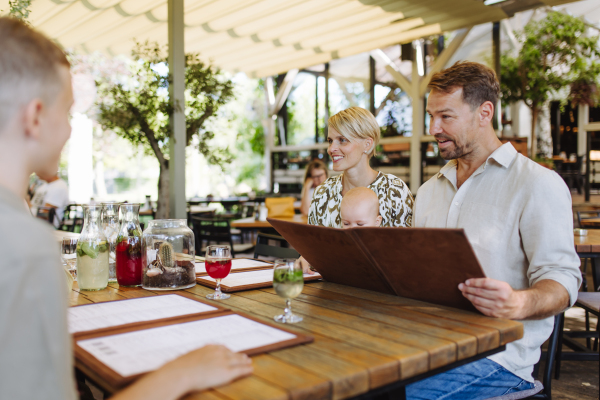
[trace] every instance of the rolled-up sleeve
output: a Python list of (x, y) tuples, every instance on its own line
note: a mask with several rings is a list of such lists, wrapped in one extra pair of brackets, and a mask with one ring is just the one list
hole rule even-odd
[(549, 279), (560, 283), (568, 292), (571, 306), (576, 302), (581, 281), (580, 262), (574, 246), (572, 205), (570, 193), (564, 181), (555, 173), (549, 171), (538, 176), (531, 182), (529, 195), (519, 222), (519, 229), (524, 250), (529, 262), (527, 276), (530, 286), (542, 280)]

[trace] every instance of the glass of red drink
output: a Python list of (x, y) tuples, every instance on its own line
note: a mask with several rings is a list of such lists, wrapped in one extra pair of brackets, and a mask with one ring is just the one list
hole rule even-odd
[(142, 272), (144, 264), (142, 250), (142, 231), (139, 222), (139, 204), (122, 203), (120, 207), (123, 217), (116, 241), (115, 253), (116, 265), (116, 275), (117, 281), (120, 286), (138, 286), (142, 284)]
[(217, 300), (222, 300), (230, 298), (230, 294), (222, 293), (220, 287), (221, 279), (227, 277), (231, 270), (232, 260), (230, 247), (227, 245), (211, 245), (206, 248), (205, 262), (206, 270), (209, 276), (216, 280), (216, 289), (214, 293), (206, 296), (208, 299)]

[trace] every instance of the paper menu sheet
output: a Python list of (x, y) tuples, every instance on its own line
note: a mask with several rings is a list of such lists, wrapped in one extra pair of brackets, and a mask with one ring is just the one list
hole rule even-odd
[[(266, 267), (272, 266), (272, 264), (267, 262), (260, 261), (249, 259), (232, 259), (232, 270), (241, 269), (246, 269)], [(196, 263), (195, 266), (196, 274), (206, 274), (206, 270), (205, 263), (203, 262), (201, 263)]]
[(98, 329), (138, 322), (154, 320), (218, 310), (217, 308), (177, 295), (173, 294), (149, 297), (86, 305), (69, 308), (68, 313), (68, 325), (69, 333), (73, 333)]
[[(233, 273), (229, 275), (221, 280), (221, 285), (231, 287), (259, 284), (273, 281), (273, 269), (265, 269), (267, 270), (262, 270), (242, 272)], [(304, 274), (304, 278), (310, 278), (321, 277), (318, 273), (311, 274), (313, 275)], [(204, 276), (201, 279), (213, 282), (217, 281), (209, 276)]]
[(218, 317), (115, 335), (78, 341), (78, 345), (121, 376), (126, 377), (155, 370), (159, 368), (166, 363), (182, 355), (209, 344), (221, 344), (236, 352), (257, 348), (296, 338), (293, 334), (263, 324), (238, 315), (228, 315)]

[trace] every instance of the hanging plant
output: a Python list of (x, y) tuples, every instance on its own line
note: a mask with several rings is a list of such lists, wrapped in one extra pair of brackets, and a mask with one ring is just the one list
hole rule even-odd
[(9, 15), (21, 20), (27, 22), (27, 18), (29, 17), (30, 11), (30, 7), (33, 0), (9, 0)]

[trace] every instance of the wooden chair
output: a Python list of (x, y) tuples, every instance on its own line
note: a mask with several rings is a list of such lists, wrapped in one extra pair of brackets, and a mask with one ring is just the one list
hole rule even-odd
[[(300, 256), (298, 252), (291, 248), (287, 247), (287, 241), (281, 236), (262, 233), (257, 234), (257, 241), (255, 247), (254, 257), (256, 260), (260, 256), (266, 257), (285, 258), (297, 258)], [(269, 245), (269, 241), (274, 241), (280, 244), (277, 246)]]
[(548, 346), (547, 351), (542, 352), (540, 360), (534, 367), (533, 377), (536, 378), (538, 374), (541, 361), (545, 359), (546, 363), (545, 364), (543, 378), (542, 376), (543, 383), (536, 379), (534, 383), (534, 388), (487, 399), (488, 400), (506, 400), (529, 399), (544, 399), (551, 400), (551, 392), (552, 368), (555, 360), (558, 347), (558, 340), (561, 329), (564, 322), (564, 313), (555, 316), (554, 327), (553, 331), (548, 341)]
[[(586, 312), (586, 331), (564, 331), (564, 317), (559, 332), (555, 371), (555, 379), (559, 380), (560, 374), (561, 360), (582, 361), (600, 361), (600, 357), (598, 351), (598, 340), (599, 338), (598, 323), (595, 331), (590, 331), (589, 312), (600, 318), (600, 292), (579, 292), (575, 306), (583, 308)], [(587, 343), (587, 347), (573, 340), (575, 338), (585, 338)], [(574, 352), (562, 352), (562, 348), (563, 344), (572, 349)], [(591, 338), (595, 338), (592, 349)]]
[(81, 205), (75, 204), (68, 204), (65, 208), (62, 221), (60, 227), (59, 225), (59, 230), (67, 231), (72, 232), (76, 232), (77, 227), (79, 232), (81, 231), (84, 223), (83, 208)]
[(37, 210), (36, 217), (43, 220), (47, 221), (49, 223), (54, 226), (54, 220), (56, 215), (56, 211), (54, 207), (39, 206)]
[[(205, 252), (206, 246), (212, 243), (218, 244), (223, 243), (228, 243), (231, 249), (232, 257), (235, 257), (235, 254), (248, 251), (254, 246), (251, 244), (233, 244), (229, 219), (221, 218), (204, 218), (191, 216), (196, 243), (196, 248), (198, 252), (203, 253)], [(205, 241), (207, 245), (203, 245)]]

